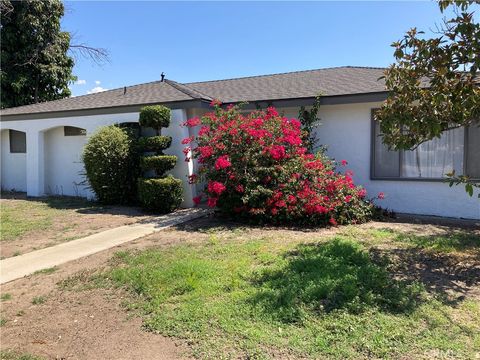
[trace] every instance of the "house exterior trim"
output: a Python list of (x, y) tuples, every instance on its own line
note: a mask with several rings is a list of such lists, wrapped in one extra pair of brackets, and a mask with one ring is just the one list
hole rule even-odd
[[(147, 103), (143, 104), (124, 106), (107, 107), (62, 111), (57, 111), (37, 113), (6, 115), (1, 116), (1, 122), (7, 121), (30, 120), (59, 118), (85, 116), (98, 115), (113, 114), (126, 113), (139, 112), (142, 107), (150, 105), (156, 105), (160, 103)], [(161, 104), (173, 109), (209, 108), (209, 103), (201, 100), (189, 100), (188, 101), (170, 102)]]
[[(37, 113), (6, 115), (1, 116), (1, 121), (30, 120), (66, 117), (111, 114), (133, 112), (139, 112), (143, 106), (154, 105), (160, 103), (147, 103), (143, 104), (124, 106), (107, 107), (73, 110), (45, 112)], [(320, 105), (339, 105), (361, 103), (384, 101), (387, 97), (388, 92), (375, 92), (373, 93), (368, 93), (344, 95), (324, 96), (320, 98)], [(248, 102), (243, 109), (249, 109), (264, 108), (269, 106), (286, 107), (311, 106), (314, 102), (316, 97), (309, 97), (305, 98), (277, 99), (256, 100)], [(207, 100), (192, 100), (164, 103), (161, 104), (174, 109), (190, 109), (195, 108), (206, 109), (211, 108)], [(234, 104), (241, 103), (236, 101)]]

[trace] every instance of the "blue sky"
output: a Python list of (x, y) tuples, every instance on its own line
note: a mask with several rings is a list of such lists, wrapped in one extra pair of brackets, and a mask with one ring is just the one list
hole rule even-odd
[(76, 42), (83, 42), (92, 46), (108, 48), (112, 62), (99, 66), (86, 59), (78, 59), (74, 71), (80, 82), (71, 86), (74, 95), (81, 95), (96, 90), (109, 89), (158, 80), (162, 71), (172, 80), (186, 82), (219, 79), (347, 65), (387, 67), (393, 60), (390, 44), (401, 37), (410, 27), (426, 30), (432, 29), (442, 18), (435, 1), (407, 2), (375, 1), (365, 2), (182, 2), (72, 1), (66, 1), (66, 14), (62, 22), (63, 28), (76, 34)]

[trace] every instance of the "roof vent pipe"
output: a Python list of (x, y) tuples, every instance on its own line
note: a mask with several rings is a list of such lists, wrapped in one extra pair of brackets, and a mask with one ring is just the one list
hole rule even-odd
[(165, 75), (163, 71), (161, 74), (161, 82), (164, 82)]
[(124, 88), (123, 94), (125, 95), (127, 91), (127, 87), (125, 85)]

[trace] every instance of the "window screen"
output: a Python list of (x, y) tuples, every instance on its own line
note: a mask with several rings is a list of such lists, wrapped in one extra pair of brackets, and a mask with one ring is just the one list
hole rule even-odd
[(480, 179), (480, 122), (479, 124), (471, 126), (467, 129), (467, 137), (466, 152), (467, 150), (466, 159), (466, 175), (467, 175), (474, 179)]
[(390, 151), (386, 145), (382, 141), (382, 137), (380, 131), (380, 127), (378, 123), (379, 122), (375, 122), (374, 141), (374, 169), (373, 173), (374, 177), (400, 177), (400, 153), (397, 151)]
[(13, 130), (9, 130), (10, 153), (26, 153), (26, 133), (24, 132)]

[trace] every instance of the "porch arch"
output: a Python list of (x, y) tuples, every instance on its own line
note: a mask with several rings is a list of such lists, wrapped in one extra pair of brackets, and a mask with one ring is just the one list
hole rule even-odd
[(86, 130), (73, 126), (66, 125), (49, 128), (43, 131), (44, 139), (44, 180), (45, 194), (50, 195), (88, 196), (88, 191), (85, 187), (84, 180), (84, 168), (81, 160), (81, 156), (84, 146), (87, 141)]

